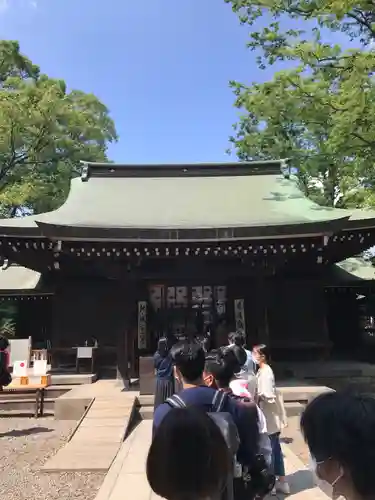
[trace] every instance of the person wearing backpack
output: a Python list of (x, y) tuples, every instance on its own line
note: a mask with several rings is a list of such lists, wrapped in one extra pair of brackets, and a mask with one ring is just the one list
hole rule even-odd
[[(233, 429), (232, 422), (238, 434), (239, 441), (234, 462), (235, 466), (248, 467), (253, 465), (255, 456), (254, 445), (256, 441), (251, 431), (247, 409), (233, 400), (227, 395), (212, 387), (207, 386), (204, 382), (205, 352), (199, 344), (190, 341), (183, 341), (175, 345), (171, 350), (171, 354), (174, 361), (175, 377), (182, 382), (183, 389), (179, 393), (157, 408), (154, 414), (153, 427), (153, 434), (156, 435), (159, 426), (165, 417), (173, 408), (195, 406), (212, 415), (218, 425), (226, 436), (228, 445), (235, 447), (235, 443), (229, 443), (229, 436), (233, 437)], [(229, 419), (217, 414), (229, 414)], [(238, 470), (233, 472), (234, 477), (239, 474)], [(259, 434), (257, 427), (255, 427), (257, 433)]]
[[(241, 480), (235, 479), (234, 484), (235, 496), (238, 498), (243, 498), (247, 499), (256, 497), (259, 498), (270, 492), (275, 482), (275, 476), (271, 470), (272, 462), (272, 450), (270, 440), (268, 435), (265, 417), (259, 407), (254, 403), (252, 399), (244, 396), (238, 396), (234, 394), (230, 386), (230, 382), (234, 379), (239, 367), (239, 362), (233, 346), (229, 346), (211, 352), (206, 355), (206, 360), (204, 376), (205, 383), (209, 386), (217, 389), (225, 393), (231, 398), (239, 403), (244, 405), (248, 412), (248, 419), (249, 433), (254, 437), (253, 447), (254, 453), (253, 466), (247, 469), (242, 476)], [(247, 480), (249, 476), (248, 472), (250, 472), (251, 481)]]
[(161, 423), (149, 449), (146, 465), (147, 478), (152, 491), (159, 497), (169, 500), (183, 499), (194, 500), (212, 500), (219, 499), (225, 490), (227, 482), (231, 469), (231, 461), (226, 442), (220, 430), (214, 421), (205, 413), (194, 407), (182, 409), (174, 409), (169, 412)]
[[(259, 407), (252, 399), (242, 394), (237, 394), (232, 390), (231, 385), (232, 380), (236, 378), (236, 374), (238, 370), (238, 359), (232, 347), (228, 346), (220, 349), (211, 351), (206, 355), (206, 359), (204, 375), (205, 384), (226, 393), (234, 400), (245, 405), (249, 411), (249, 425), (253, 426), (252, 434), (255, 440), (253, 447), (258, 447), (269, 465), (272, 463), (272, 451), (270, 439), (268, 435), (265, 416)], [(257, 432), (254, 426), (256, 421)]]

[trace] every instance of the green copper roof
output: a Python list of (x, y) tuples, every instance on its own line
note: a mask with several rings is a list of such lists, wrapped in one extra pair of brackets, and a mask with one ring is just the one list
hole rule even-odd
[(0, 270), (0, 292), (8, 291), (12, 290), (16, 291), (27, 290), (33, 291), (38, 287), (41, 278), (41, 274), (35, 271), (22, 266), (14, 265), (10, 265), (9, 267), (3, 266)]
[(362, 258), (358, 257), (353, 257), (345, 260), (337, 264), (336, 263), (336, 267), (343, 271), (347, 274), (347, 279), (358, 280), (375, 280), (375, 267), (368, 261)]
[(150, 228), (193, 228), (293, 224), (328, 220), (345, 217), (341, 212), (320, 207), (305, 198), (298, 190), (294, 181), (286, 179), (281, 174), (275, 175), (208, 177), (134, 178), (118, 179), (92, 178), (85, 184), (79, 179), (73, 180), (71, 194), (66, 204), (54, 213), (45, 216), (47, 222), (89, 226), (100, 226)]
[(73, 180), (67, 201), (59, 209), (49, 213), (16, 219), (0, 220), (0, 234), (9, 234), (13, 229), (34, 231), (39, 225), (39, 232), (47, 230), (45, 225), (79, 228), (166, 230), (200, 230), (216, 228), (252, 228), (256, 234), (257, 228), (266, 228), (268, 233), (277, 232), (280, 227), (288, 227), (293, 234), (293, 226), (306, 225), (310, 228), (307, 232), (312, 232), (312, 224), (335, 222), (342, 226), (348, 223), (366, 219), (375, 219), (375, 211), (352, 211), (321, 207), (306, 198), (298, 188), (295, 179), (286, 177), (281, 173), (282, 161), (226, 164), (155, 166), (121, 166), (113, 164), (88, 164), (84, 167), (82, 177)]

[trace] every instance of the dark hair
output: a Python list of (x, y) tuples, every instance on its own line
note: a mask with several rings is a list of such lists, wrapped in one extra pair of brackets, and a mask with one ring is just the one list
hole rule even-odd
[(238, 364), (238, 369), (235, 373), (239, 372), (242, 366), (246, 363), (247, 359), (247, 355), (245, 349), (235, 344), (236, 345), (232, 345), (225, 348), (227, 352), (231, 351), (235, 356), (237, 360)]
[(8, 349), (9, 345), (9, 341), (6, 336), (2, 335), (0, 335), (0, 350), (3, 350)]
[(229, 333), (228, 337), (229, 341), (230, 342), (237, 346), (242, 347), (245, 345), (245, 337), (243, 333), (236, 331), (238, 332), (233, 332)]
[(158, 342), (157, 351), (159, 353), (162, 358), (166, 358), (169, 352), (169, 346), (168, 339), (165, 337), (161, 337)]
[(375, 464), (375, 398), (369, 395), (357, 395), (346, 392), (332, 392), (322, 393), (309, 403), (302, 414), (300, 423), (302, 433), (312, 455), (318, 461), (333, 459), (347, 469), (350, 474), (354, 487), (362, 497), (374, 495), (373, 468), (371, 464)]
[(173, 409), (165, 416), (156, 432), (148, 454), (146, 468), (148, 481), (152, 490), (158, 495), (169, 500), (211, 498), (217, 496), (223, 491), (231, 466), (228, 447), (218, 426), (204, 411), (194, 407), (190, 407), (183, 409)]
[(183, 378), (188, 382), (194, 382), (201, 378), (203, 374), (205, 363), (205, 355), (203, 347), (198, 343), (194, 341), (181, 341), (173, 346), (170, 352), (175, 365), (180, 372)]
[(219, 388), (227, 388), (235, 373), (236, 373), (240, 370), (240, 366), (234, 353), (231, 349), (227, 349), (223, 349), (213, 350), (206, 354), (205, 371), (213, 376)]
[(267, 345), (263, 344), (258, 344), (260, 345), (255, 345), (254, 348), (260, 355), (264, 356), (266, 362), (269, 362), (270, 358), (270, 350)]

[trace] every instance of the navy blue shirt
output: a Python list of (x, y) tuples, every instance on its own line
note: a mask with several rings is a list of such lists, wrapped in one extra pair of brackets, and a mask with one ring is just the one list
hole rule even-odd
[[(254, 450), (249, 449), (251, 445), (249, 441), (248, 429), (248, 420), (249, 416), (245, 405), (241, 405), (234, 400), (228, 397), (222, 411), (231, 414), (233, 420), (237, 427), (240, 440), (240, 445), (237, 455), (238, 461), (244, 465), (251, 464), (254, 454)], [(182, 390), (178, 394), (187, 406), (196, 406), (201, 408), (208, 412), (211, 410), (213, 398), (216, 390), (206, 386), (199, 386)], [(155, 410), (153, 422), (154, 432), (158, 427), (167, 413), (171, 410), (171, 406), (167, 403), (163, 403)]]
[(158, 351), (154, 355), (154, 366), (156, 373), (157, 378), (162, 379), (171, 379), (173, 375), (173, 362), (172, 358), (169, 354), (165, 357), (162, 357)]

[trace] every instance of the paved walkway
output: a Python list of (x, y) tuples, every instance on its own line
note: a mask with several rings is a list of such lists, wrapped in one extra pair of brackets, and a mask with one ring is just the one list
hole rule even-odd
[(122, 392), (116, 381), (107, 381), (103, 380), (87, 386), (82, 386), (76, 390), (82, 392), (87, 396), (94, 399), (93, 403), (70, 441), (62, 448), (42, 467), (46, 471), (108, 471), (122, 444), (137, 393), (133, 392)]
[(127, 493), (134, 500), (155, 500), (160, 498), (150, 490), (145, 473), (145, 463), (151, 439), (152, 425), (152, 420), (145, 420), (140, 423), (123, 444), (121, 449), (111, 467), (95, 500), (123, 500)]
[[(123, 444), (121, 449), (111, 467), (95, 500), (123, 500), (126, 494), (131, 495), (132, 500), (156, 500), (160, 498), (153, 493), (149, 488), (145, 474), (145, 463), (151, 439), (152, 422), (145, 420), (140, 424)], [(296, 500), (328, 500), (328, 497), (318, 488), (314, 486), (311, 473), (307, 470), (302, 462), (285, 445), (284, 450), (286, 469), (288, 475), (292, 493), (290, 497)]]

